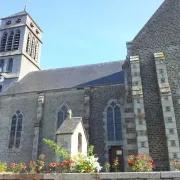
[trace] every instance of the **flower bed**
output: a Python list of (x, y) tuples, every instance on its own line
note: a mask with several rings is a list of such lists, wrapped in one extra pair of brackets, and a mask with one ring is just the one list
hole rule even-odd
[(137, 156), (131, 155), (128, 157), (128, 165), (132, 170), (134, 172), (148, 172), (153, 170), (154, 167), (155, 169), (155, 165), (153, 163), (153, 159), (145, 154), (140, 154), (142, 155), (135, 155)]
[(22, 163), (12, 163), (8, 164), (4, 162), (0, 162), (0, 173), (5, 173), (3, 172), (12, 173), (93, 173), (98, 172), (102, 169), (101, 168), (98, 162), (98, 158), (93, 153), (94, 147), (90, 146), (88, 150), (88, 154), (86, 155), (80, 153), (75, 156), (71, 157), (67, 151), (52, 141), (50, 140), (45, 139), (44, 141), (54, 150), (55, 150), (56, 154), (63, 159), (63, 160), (57, 163), (57, 162), (46, 163), (45, 160), (46, 156), (43, 154), (39, 155), (38, 159), (35, 161), (31, 161), (26, 164)]
[[(87, 155), (80, 153), (74, 156), (70, 157), (69, 153), (66, 150), (59, 146), (57, 144), (50, 140), (45, 139), (44, 142), (50, 146), (56, 153), (56, 155), (59, 155), (60, 159), (64, 159), (63, 160), (59, 162), (55, 162), (47, 163), (45, 161), (46, 156), (43, 154), (39, 155), (38, 159), (35, 161), (31, 161), (26, 164), (22, 163), (12, 163), (8, 164), (4, 162), (0, 162), (0, 173), (29, 173), (33, 174), (38, 173), (98, 173), (102, 169), (95, 154), (93, 153), (94, 147), (92, 146), (89, 147)], [(134, 172), (145, 172), (152, 171), (154, 167), (153, 160), (152, 158), (144, 154), (140, 154), (142, 155), (138, 155), (134, 156), (134, 155), (129, 156), (128, 161), (128, 165), (132, 170)], [(116, 157), (112, 166), (111, 165), (111, 170), (117, 172), (120, 170), (119, 160), (118, 157)], [(110, 166), (109, 164), (106, 164), (105, 167), (106, 170), (109, 170)], [(174, 163), (177, 167), (180, 167), (180, 165), (178, 166), (177, 161), (174, 161)]]

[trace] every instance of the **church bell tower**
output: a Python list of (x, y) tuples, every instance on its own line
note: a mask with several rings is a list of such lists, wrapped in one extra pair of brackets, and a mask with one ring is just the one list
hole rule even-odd
[(5, 92), (6, 90), (13, 82), (18, 81), (24, 77), (28, 73), (32, 71), (40, 70), (40, 57), (42, 41), (42, 31), (40, 28), (32, 18), (26, 11), (23, 11), (7, 17), (1, 19), (0, 32), (0, 92)]

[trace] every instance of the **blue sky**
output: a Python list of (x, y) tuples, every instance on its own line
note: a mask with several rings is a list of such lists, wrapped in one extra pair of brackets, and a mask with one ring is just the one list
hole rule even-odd
[[(45, 69), (90, 64), (110, 61), (121, 60), (125, 59), (126, 55), (126, 41), (131, 41), (164, 0), (50, 0), (29, 0), (27, 10), (38, 24), (44, 30), (43, 39), (43, 44), (41, 58), (41, 68)], [(5, 17), (7, 16), (23, 10), (25, 0), (7, 0), (1, 2), (0, 11), (0, 17)]]

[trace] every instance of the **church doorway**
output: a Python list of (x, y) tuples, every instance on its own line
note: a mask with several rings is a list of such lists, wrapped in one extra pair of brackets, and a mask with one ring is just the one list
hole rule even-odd
[[(109, 150), (109, 162), (111, 166), (110, 168), (111, 172), (117, 171), (124, 172), (124, 161), (123, 154), (123, 150), (121, 146), (111, 146)], [(116, 163), (118, 160), (118, 165), (116, 166), (114, 166), (114, 162), (116, 159)]]

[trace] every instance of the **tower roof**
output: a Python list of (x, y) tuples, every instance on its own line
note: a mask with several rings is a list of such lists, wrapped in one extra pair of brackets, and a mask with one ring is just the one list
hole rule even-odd
[(1, 20), (5, 20), (6, 19), (20, 16), (27, 15), (30, 17), (33, 22), (34, 22), (41, 32), (43, 32), (41, 28), (39, 26), (34, 20), (29, 13), (24, 10), (24, 11), (19, 12), (9, 16), (2, 18), (1, 19)]
[(19, 16), (25, 15), (29, 14), (25, 11), (21, 11), (21, 12), (16, 13), (7, 17), (1, 19), (5, 19)]

